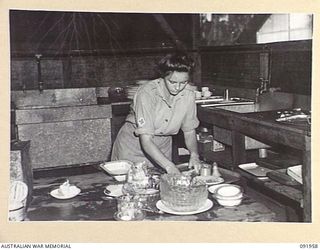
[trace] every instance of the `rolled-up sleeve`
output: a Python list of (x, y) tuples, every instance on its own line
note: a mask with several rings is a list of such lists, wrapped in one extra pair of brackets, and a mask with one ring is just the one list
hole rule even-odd
[(187, 132), (192, 130), (198, 127), (199, 125), (199, 121), (197, 115), (197, 109), (195, 101), (195, 96), (193, 92), (189, 97), (188, 100), (188, 107), (185, 115), (183, 120), (181, 128), (183, 132)]
[(139, 90), (134, 98), (134, 103), (133, 108), (135, 115), (135, 120), (137, 128), (136, 127), (135, 134), (138, 135), (143, 134), (147, 134), (154, 135), (155, 131), (154, 122), (154, 112), (155, 100), (153, 96), (149, 93), (143, 90)]

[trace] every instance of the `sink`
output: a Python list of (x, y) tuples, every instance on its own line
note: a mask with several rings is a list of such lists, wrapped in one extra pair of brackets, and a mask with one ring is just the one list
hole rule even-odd
[(211, 107), (218, 106), (231, 105), (246, 104), (250, 104), (254, 103), (254, 101), (250, 99), (235, 97), (234, 97), (227, 99), (222, 98), (224, 97), (218, 96), (212, 96), (212, 97), (204, 99), (200, 99), (196, 100), (196, 103), (201, 105), (203, 107)]
[(269, 93), (264, 93), (258, 97), (258, 103), (254, 103), (251, 99), (238, 98), (234, 97), (235, 98), (230, 98), (229, 102), (225, 101), (225, 100), (217, 103), (213, 103), (202, 105), (200, 106), (210, 108), (217, 108), (234, 112), (239, 113), (248, 113), (265, 111), (269, 111), (283, 109), (293, 109), (293, 95), (289, 93), (277, 92), (267, 92)]
[[(206, 104), (200, 106), (212, 109), (220, 109), (238, 113), (251, 113), (256, 112), (276, 110), (283, 109), (292, 109), (293, 105), (293, 95), (289, 93), (277, 92), (269, 92), (261, 94), (258, 99), (258, 103), (253, 102), (248, 99), (240, 98), (230, 98), (230, 102), (223, 102)], [(232, 145), (232, 136), (231, 131), (226, 129), (214, 126), (214, 139), (226, 145)], [(245, 145), (246, 149), (251, 149), (268, 148), (269, 146), (265, 144), (251, 138), (245, 135)]]
[(16, 91), (12, 91), (11, 97), (16, 107), (15, 114), (19, 140), (24, 141), (30, 141), (30, 148), (29, 152), (32, 168), (37, 169), (48, 168), (60, 166), (70, 166), (92, 162), (106, 161), (111, 151), (111, 124), (112, 110), (111, 105), (97, 105), (96, 88), (74, 88), (72, 89), (47, 89), (40, 92), (38, 90)]
[(247, 113), (256, 112), (257, 110), (257, 105), (255, 104), (244, 104), (238, 105), (230, 104), (232, 105), (222, 106), (213, 107), (216, 108), (226, 110), (238, 113)]

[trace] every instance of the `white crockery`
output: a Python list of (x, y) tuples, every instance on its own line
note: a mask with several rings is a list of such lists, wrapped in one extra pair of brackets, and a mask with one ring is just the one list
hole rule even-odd
[(118, 160), (120, 161), (115, 161), (105, 162), (100, 164), (100, 167), (104, 170), (109, 174), (115, 176), (126, 175), (133, 164), (132, 162), (124, 160)]
[(216, 190), (220, 187), (223, 186), (228, 185), (230, 184), (216, 184), (218, 185), (213, 185), (208, 188), (208, 191), (213, 194), (215, 194)]
[(220, 205), (227, 207), (231, 207), (239, 205), (241, 203), (243, 196), (243, 191), (241, 187), (237, 185), (231, 184), (222, 184), (218, 185), (212, 186), (208, 188), (209, 192), (213, 194), (213, 196), (217, 201)]
[(105, 195), (114, 197), (118, 197), (124, 195), (123, 190), (123, 184), (117, 184), (113, 185), (109, 185), (105, 188), (104, 193)]
[(117, 181), (122, 182), (126, 181), (127, 177), (127, 175), (115, 175), (113, 176)]
[(211, 96), (212, 94), (212, 92), (210, 91), (206, 91), (202, 92), (203, 97), (207, 98)]
[(242, 198), (236, 199), (220, 199), (216, 198), (217, 202), (221, 205), (227, 207), (231, 207), (235, 206), (240, 205), (240, 204), (242, 200)]
[(78, 195), (81, 191), (78, 187), (71, 185), (68, 192), (63, 192), (65, 193), (60, 192), (59, 188), (57, 189), (52, 190), (49, 194), (55, 198), (60, 199), (69, 199), (74, 197)]
[(240, 194), (242, 194), (242, 190), (240, 186), (229, 184), (231, 185), (225, 185), (220, 187), (216, 189), (216, 196), (218, 196), (222, 198), (229, 198), (236, 197)]
[(202, 87), (201, 90), (203, 92), (209, 91), (209, 87)]
[(204, 212), (208, 210), (213, 206), (213, 202), (211, 200), (207, 199), (204, 205), (197, 209), (198, 210), (188, 211), (177, 211), (170, 208), (165, 205), (162, 201), (162, 200), (157, 201), (156, 206), (160, 211), (171, 214), (180, 215), (189, 215), (196, 214)]
[(228, 200), (232, 200), (239, 199), (243, 197), (243, 193), (242, 192), (238, 194), (233, 196), (221, 196), (217, 194), (215, 194), (215, 198), (218, 199)]

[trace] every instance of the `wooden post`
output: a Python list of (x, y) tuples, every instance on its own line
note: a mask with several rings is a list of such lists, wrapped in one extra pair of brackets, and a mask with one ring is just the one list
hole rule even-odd
[(193, 16), (192, 14), (192, 42), (193, 56), (195, 63), (195, 67), (193, 71), (193, 73), (192, 80), (195, 85), (200, 86), (202, 81), (201, 80), (201, 59), (200, 54), (198, 50), (200, 41), (200, 17), (198, 14), (194, 14)]
[(312, 210), (311, 191), (311, 147), (310, 149), (311, 143), (311, 137), (307, 136), (305, 136), (305, 141), (306, 139), (305, 146), (305, 150), (303, 153), (303, 164), (302, 168), (303, 184), (303, 210), (304, 222), (311, 222), (312, 220), (312, 213), (311, 208)]
[(246, 162), (245, 140), (245, 136), (234, 130), (232, 130), (232, 151), (233, 163), (232, 170), (234, 170), (238, 165)]

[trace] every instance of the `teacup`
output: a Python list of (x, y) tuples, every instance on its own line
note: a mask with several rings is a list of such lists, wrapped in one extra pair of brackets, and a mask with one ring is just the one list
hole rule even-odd
[(207, 98), (211, 96), (212, 94), (212, 92), (210, 91), (204, 91), (206, 92), (202, 92), (203, 97)]
[(70, 193), (70, 186), (68, 185), (61, 185), (58, 190), (61, 195), (66, 195)]

